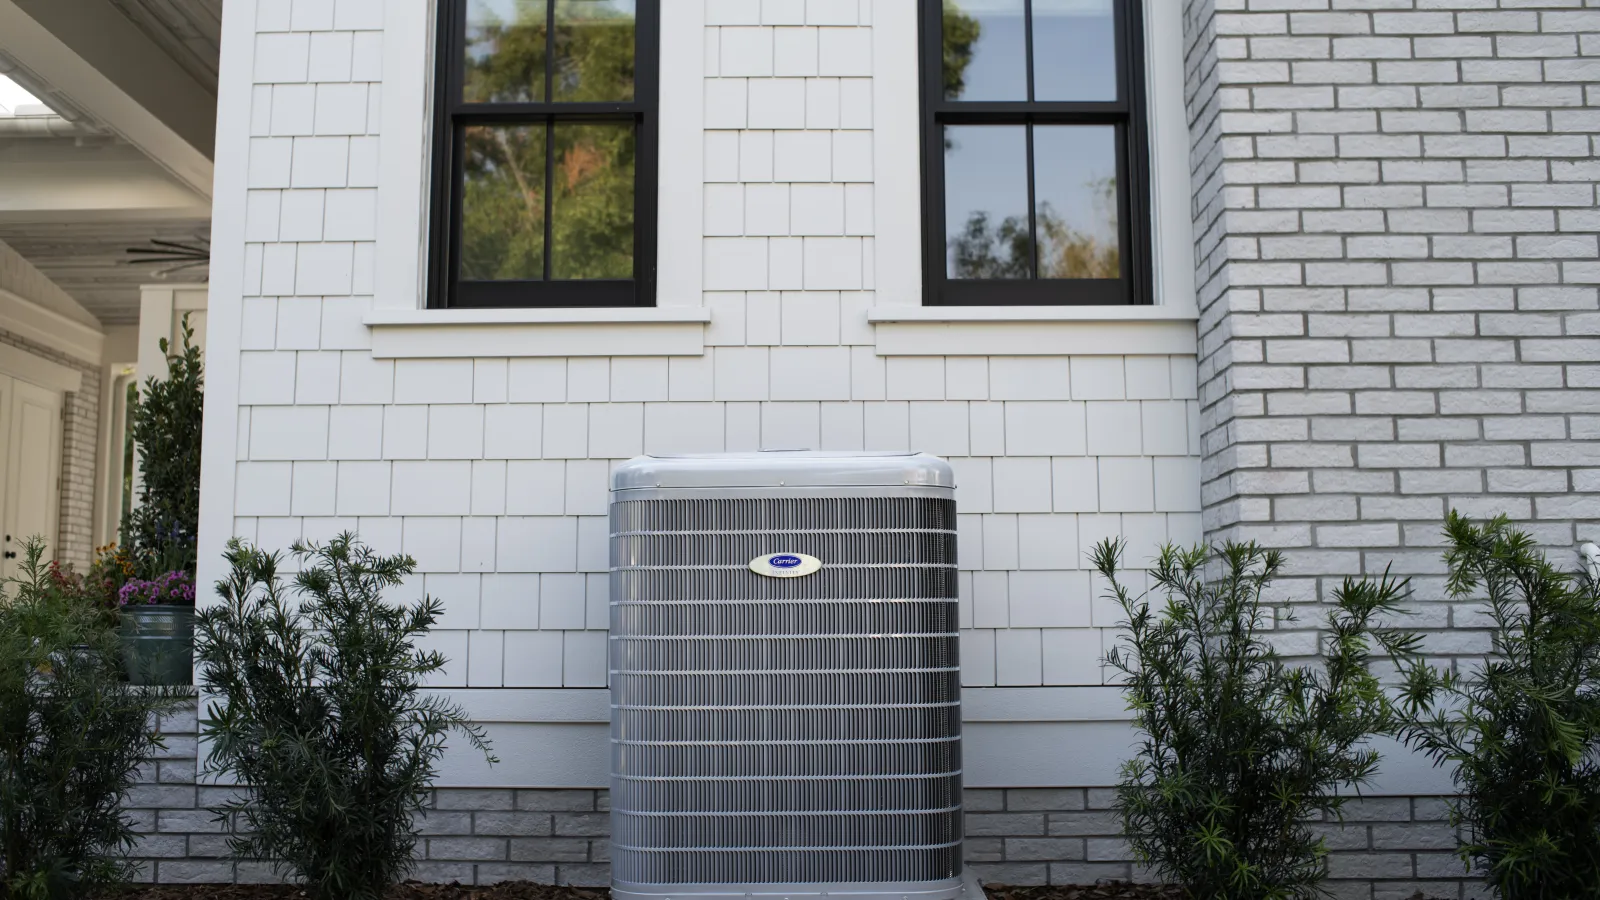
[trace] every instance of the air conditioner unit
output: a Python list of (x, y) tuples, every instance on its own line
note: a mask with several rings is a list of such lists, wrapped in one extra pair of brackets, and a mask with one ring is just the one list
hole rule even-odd
[(610, 642), (613, 895), (620, 900), (826, 897), (830, 899), (981, 900), (981, 888), (963, 876), (956, 519), (952, 470), (943, 460), (923, 454), (775, 452), (633, 459), (613, 472)]

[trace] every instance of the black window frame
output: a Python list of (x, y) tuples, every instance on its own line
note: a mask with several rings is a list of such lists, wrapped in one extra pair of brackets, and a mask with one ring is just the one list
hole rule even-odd
[[(661, 0), (636, 0), (634, 97), (631, 101), (591, 102), (463, 103), (465, 68), (465, 22), (469, 0), (438, 0), (435, 51), (427, 306), (431, 308), (507, 308), (646, 307), (655, 306), (657, 211)], [(466, 126), (490, 124), (546, 124), (546, 185), (550, 184), (553, 154), (551, 130), (557, 122), (630, 122), (635, 126), (634, 269), (631, 279), (560, 280), (551, 278), (552, 226), (550, 190), (546, 189), (544, 280), (462, 281), (459, 277), (463, 172), (461, 164)], [(547, 3), (545, 85), (553, 85), (555, 0)]]
[[(923, 205), (924, 305), (935, 306), (1150, 305), (1153, 301), (1150, 175), (1142, 0), (1113, 0), (1117, 45), (1116, 101), (948, 101), (943, 96), (942, 0), (919, 0)], [(953, 279), (948, 277), (944, 185), (944, 125), (1026, 125), (1030, 233), (1034, 277), (1027, 279)], [(1117, 126), (1119, 234), (1122, 277), (1118, 279), (1039, 279), (1034, 194), (1033, 125), (1074, 125), (1111, 124)], [(1033, 0), (1024, 0), (1028, 96), (1033, 97)]]

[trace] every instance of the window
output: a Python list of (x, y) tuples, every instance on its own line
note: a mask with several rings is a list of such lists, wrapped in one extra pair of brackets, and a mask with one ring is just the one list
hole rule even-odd
[(576, 307), (653, 305), (658, 21), (658, 0), (440, 0), (430, 294), (430, 307)]
[(1148, 171), (1143, 101), (1141, 11), (1138, 0), (922, 0), (926, 301), (938, 305), (1086, 305), (1150, 303)]

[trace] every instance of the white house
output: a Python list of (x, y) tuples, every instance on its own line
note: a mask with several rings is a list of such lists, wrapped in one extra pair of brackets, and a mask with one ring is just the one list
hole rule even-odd
[[(959, 487), (968, 859), (994, 880), (1070, 882), (1133, 875), (1105, 791), (1131, 741), (1121, 701), (1099, 664), (1117, 622), (1083, 555), (1102, 536), (1123, 535), (1139, 561), (1161, 544), (1248, 537), (1289, 552), (1285, 598), (1316, 604), (1345, 576), (1393, 569), (1414, 579), (1413, 616), (1432, 657), (1471, 660), (1489, 648), (1479, 615), (1443, 595), (1438, 531), (1447, 509), (1512, 515), (1558, 556), (1595, 534), (1600, 478), (1600, 215), (1596, 209), (1600, 9), (1566, 0), (407, 0), (229, 0), (222, 16), (215, 144), (200, 581), (218, 578), (223, 541), (235, 534), (269, 548), (352, 529), (379, 549), (411, 553), (422, 572), (407, 587), (448, 603), (435, 643), (452, 661), (439, 685), (488, 726), (502, 764), (451, 754), (428, 828), (423, 876), (484, 882), (510, 877), (605, 881), (607, 487), (610, 467), (640, 453), (787, 448), (925, 450), (951, 460)], [(1333, 836), (1339, 896), (1468, 895), (1439, 799), (1449, 780), (1396, 751), (1374, 792)], [(139, 796), (150, 813), (151, 876), (165, 881), (249, 878), (183, 808), (207, 802), (181, 752)], [(1312, 647), (1312, 632), (1284, 632), (1287, 649)]]

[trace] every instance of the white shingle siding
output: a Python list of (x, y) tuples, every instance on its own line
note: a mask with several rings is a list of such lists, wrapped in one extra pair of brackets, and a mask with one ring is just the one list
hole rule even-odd
[(247, 271), (240, 369), (241, 440), (233, 510), (240, 533), (268, 545), (357, 527), (374, 545), (415, 555), (426, 590), (447, 600), (447, 617), (434, 641), (456, 660), (441, 684), (500, 687), (604, 685), (606, 482), (611, 463), (644, 452), (692, 452), (784, 447), (928, 450), (951, 458), (960, 476), (966, 677), (973, 686), (1101, 684), (1098, 661), (1110, 615), (1095, 615), (1084, 553), (1098, 536), (1128, 533), (1142, 559), (1161, 541), (1200, 538), (1196, 377), (1192, 356), (879, 357), (864, 313), (874, 302), (873, 44), (858, 0), (717, 3), (706, 4), (702, 301), (712, 314), (703, 356), (548, 359), (373, 359), (359, 318), (370, 308), (377, 229), (376, 95), (381, 88), (381, 4), (260, 4), (257, 19), (249, 177), (244, 203)]

